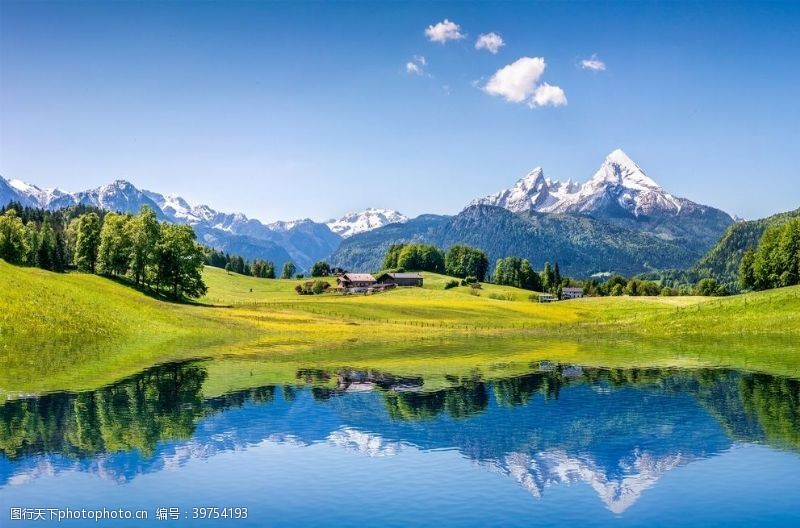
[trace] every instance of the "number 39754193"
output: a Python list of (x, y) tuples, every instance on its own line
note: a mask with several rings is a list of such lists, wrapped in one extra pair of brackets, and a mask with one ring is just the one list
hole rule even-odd
[(192, 509), (192, 519), (246, 519), (248, 516), (248, 509), (245, 507), (196, 507)]

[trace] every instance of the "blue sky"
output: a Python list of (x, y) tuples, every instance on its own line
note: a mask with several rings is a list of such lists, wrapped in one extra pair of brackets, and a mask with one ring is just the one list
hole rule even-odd
[[(394, 208), (408, 214), (457, 212), (472, 199), (508, 186), (538, 164), (554, 179), (588, 180), (611, 149), (622, 148), (668, 191), (751, 219), (800, 206), (800, 101), (800, 2), (762, 3), (583, 3), (448, 3), (352, 2), (340, 3), (12, 2), (0, 1), (0, 175), (75, 191), (123, 178), (143, 188), (182, 195), (190, 201), (267, 220), (307, 217), (322, 220), (369, 206)], [(494, 32), (505, 44), (496, 50), (474, 48), (479, 35)], [(530, 60), (492, 84), (494, 73), (522, 58), (543, 58), (544, 67)], [(582, 67), (582, 61), (594, 57), (606, 66), (601, 72)], [(554, 92), (534, 92), (543, 85), (560, 88), (563, 98)], [(545, 106), (528, 105), (537, 93)], [(459, 26), (447, 34), (444, 19)], [(445, 35), (464, 37), (440, 42)]]

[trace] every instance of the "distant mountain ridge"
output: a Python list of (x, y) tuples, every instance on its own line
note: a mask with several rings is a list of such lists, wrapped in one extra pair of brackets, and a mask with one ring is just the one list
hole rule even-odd
[(124, 179), (79, 193), (44, 189), (16, 180), (0, 179), (0, 205), (14, 200), (26, 205), (54, 209), (80, 203), (117, 211), (136, 212), (143, 204), (153, 208), (161, 220), (192, 225), (203, 243), (220, 250), (252, 258), (267, 258), (279, 265), (291, 259), (302, 270), (308, 270), (316, 260), (330, 259), (332, 264), (353, 270), (374, 271), (380, 267), (385, 250), (393, 242), (422, 241), (446, 247), (455, 243), (468, 243), (486, 250), (492, 260), (511, 255), (526, 257), (537, 267), (547, 260), (560, 262), (562, 271), (581, 277), (604, 271), (633, 274), (667, 268), (687, 268), (709, 250), (734, 221), (726, 212), (667, 193), (620, 149), (611, 152), (591, 178), (581, 185), (571, 180), (562, 182), (545, 177), (543, 169), (539, 166), (511, 187), (472, 202), (457, 216), (422, 215), (412, 220), (395, 210), (371, 208), (323, 223), (305, 219), (266, 224), (240, 213), (224, 213), (205, 205), (190, 205), (183, 197), (138, 189)]
[(294, 262), (302, 269), (309, 268), (314, 261), (326, 257), (338, 244), (341, 239), (322, 224), (315, 224), (309, 220), (296, 222), (288, 229), (271, 229), (257, 220), (249, 219), (244, 214), (227, 214), (215, 210), (206, 205), (192, 206), (182, 198), (174, 195), (166, 196), (150, 191), (138, 189), (128, 181), (120, 180), (89, 190), (73, 193), (68, 193), (59, 189), (47, 190), (16, 180), (7, 180), (0, 176), (0, 204), (4, 205), (12, 201), (28, 206), (53, 210), (77, 204), (91, 205), (111, 211), (136, 213), (145, 205), (151, 207), (160, 220), (191, 225), (195, 229), (199, 241), (216, 249), (245, 257), (249, 259), (259, 258), (271, 260), (279, 266), (290, 260)]
[(457, 243), (465, 243), (487, 251), (492, 268), (496, 259), (511, 255), (527, 258), (536, 268), (541, 268), (546, 260), (558, 262), (563, 273), (584, 278), (599, 272), (614, 272), (630, 275), (650, 270), (689, 266), (698, 255), (686, 249), (681, 243), (581, 215), (528, 212), (516, 214), (499, 207), (474, 204), (455, 216), (424, 215), (402, 224), (394, 224), (345, 239), (331, 257), (331, 264), (349, 269), (373, 271), (381, 268), (384, 255), (390, 244), (397, 242), (411, 242), (430, 243), (446, 248)]
[(732, 217), (719, 209), (694, 203), (666, 192), (620, 149), (608, 155), (591, 179), (580, 185), (570, 180), (562, 182), (545, 177), (543, 169), (539, 166), (507, 189), (473, 201), (455, 217), (441, 217), (427, 215), (400, 225), (391, 225), (353, 236), (342, 242), (331, 258), (334, 265), (355, 269), (379, 269), (384, 252), (392, 242), (427, 242), (445, 247), (457, 243), (465, 243), (484, 249), (493, 263), (498, 258), (512, 255), (526, 258), (538, 268), (546, 261), (558, 261), (564, 273), (582, 277), (602, 272), (614, 272), (628, 275), (667, 268), (685, 269), (705, 253), (734, 221)]

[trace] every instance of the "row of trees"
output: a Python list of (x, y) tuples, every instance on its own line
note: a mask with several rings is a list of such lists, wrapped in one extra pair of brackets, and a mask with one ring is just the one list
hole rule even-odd
[[(80, 271), (128, 278), (138, 286), (145, 286), (175, 297), (198, 297), (207, 291), (201, 275), (204, 259), (203, 248), (196, 243), (194, 230), (189, 226), (158, 222), (154, 210), (144, 206), (138, 215), (110, 213), (104, 214), (94, 211), (80, 213), (75, 216), (73, 210), (58, 214), (41, 211), (36, 213), (28, 211), (19, 216), (16, 209), (7, 209), (0, 217), (0, 257), (11, 263), (35, 266), (61, 272), (68, 267), (74, 267)], [(29, 217), (25, 223), (22, 217)]]
[(757, 248), (748, 250), (744, 254), (740, 265), (739, 276), (740, 286), (744, 289), (760, 290), (800, 284), (800, 218), (794, 218), (781, 225), (777, 225), (767, 228), (760, 239)]
[(246, 275), (250, 275), (257, 278), (267, 278), (274, 279), (276, 276), (274, 263), (268, 260), (256, 259), (251, 262), (240, 256), (230, 254), (210, 248), (204, 248), (204, 264), (210, 266), (224, 269), (227, 271)]

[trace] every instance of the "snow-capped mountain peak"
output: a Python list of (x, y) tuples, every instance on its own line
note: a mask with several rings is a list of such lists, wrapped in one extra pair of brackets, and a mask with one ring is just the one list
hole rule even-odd
[(633, 189), (640, 190), (661, 189), (659, 185), (645, 174), (645, 173), (625, 152), (620, 149), (616, 149), (607, 156), (599, 170), (597, 171), (590, 181), (595, 187), (607, 184), (618, 185)]
[(520, 212), (530, 210), (541, 210), (559, 203), (567, 195), (577, 191), (577, 189), (571, 181), (564, 183), (545, 177), (542, 167), (536, 167), (525, 176), (516, 182), (514, 186), (483, 198), (475, 200), (469, 205), (483, 204), (503, 207), (515, 212)]
[(363, 211), (348, 213), (338, 220), (333, 219), (326, 223), (329, 229), (343, 238), (347, 238), (353, 235), (375, 229), (393, 223), (402, 223), (407, 221), (408, 217), (397, 211), (388, 209), (369, 208)]
[(669, 194), (645, 173), (643, 169), (621, 149), (616, 149), (607, 156), (598, 170), (589, 180), (580, 185), (569, 179), (565, 182), (544, 178), (542, 169), (538, 168), (516, 182), (513, 187), (473, 201), (469, 205), (482, 204), (502, 207), (518, 213), (528, 211), (555, 213), (577, 213), (595, 216), (636, 216), (656, 214), (679, 214), (685, 205), (696, 205), (689, 201)]

